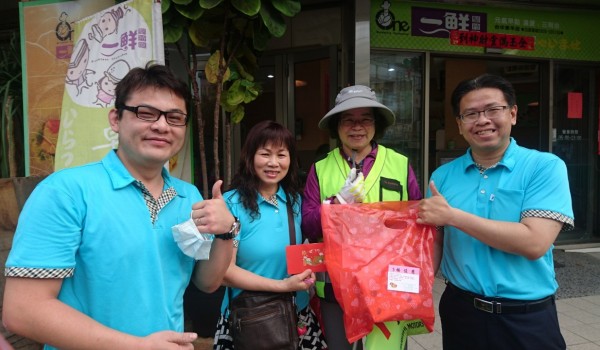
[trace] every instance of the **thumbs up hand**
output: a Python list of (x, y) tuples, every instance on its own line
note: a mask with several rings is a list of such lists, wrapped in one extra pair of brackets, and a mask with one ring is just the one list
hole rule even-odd
[(430, 191), (433, 197), (434, 196), (441, 196), (440, 192), (437, 189), (433, 181), (430, 181), (429, 186)]
[(221, 180), (217, 180), (213, 186), (212, 191), (212, 198), (215, 199), (222, 199), (223, 197), (221, 192), (221, 188), (223, 181)]
[(419, 202), (418, 209), (419, 209), (417, 223), (439, 226), (445, 226), (450, 224), (452, 217), (452, 212), (453, 208), (449, 205), (444, 197), (437, 189), (433, 181), (430, 181), (429, 186), (431, 197), (423, 199)]
[(217, 180), (213, 186), (212, 191), (212, 199), (206, 199), (194, 204), (192, 207), (192, 218), (197, 227), (200, 232), (205, 233), (222, 234), (230, 231), (235, 220), (235, 219), (228, 209), (223, 198), (221, 191), (222, 180)]

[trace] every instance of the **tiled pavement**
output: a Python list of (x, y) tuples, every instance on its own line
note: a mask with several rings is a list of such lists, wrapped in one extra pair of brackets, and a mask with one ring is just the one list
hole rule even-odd
[[(573, 270), (569, 270), (566, 277), (559, 273), (560, 267), (556, 269), (558, 282), (565, 289), (569, 291), (565, 298), (561, 298), (560, 287), (557, 296), (557, 307), (561, 331), (566, 342), (568, 350), (600, 350), (600, 293), (576, 297), (569, 297), (569, 294), (576, 295), (578, 290), (589, 291), (591, 286), (595, 290), (600, 290), (600, 248), (575, 251), (567, 250), (568, 254), (585, 254), (585, 256), (573, 255), (574, 259), (566, 260), (574, 265), (578, 265), (578, 261), (585, 259), (585, 263), (589, 268), (589, 264), (594, 264), (597, 268), (591, 269), (581, 266), (574, 266)], [(436, 278), (434, 289), (436, 320), (433, 333), (409, 337), (408, 350), (442, 350), (442, 343), (441, 326), (439, 322), (439, 315), (437, 307), (442, 293), (445, 287), (443, 279)], [(570, 247), (560, 247), (561, 251), (555, 253), (555, 257), (563, 257), (562, 249), (566, 249)], [(572, 271), (584, 271), (587, 276), (574, 276), (577, 272)]]
[[(600, 350), (600, 295), (590, 296), (557, 300), (557, 308), (559, 315), (559, 321), (562, 333), (567, 345), (567, 349), (572, 350)], [(408, 349), (413, 350), (442, 350), (442, 340), (441, 327), (439, 323), (439, 316), (437, 308), (441, 294), (445, 288), (442, 278), (436, 278), (434, 289), (434, 294), (436, 314), (436, 321), (433, 333), (429, 334), (413, 336), (409, 338)]]

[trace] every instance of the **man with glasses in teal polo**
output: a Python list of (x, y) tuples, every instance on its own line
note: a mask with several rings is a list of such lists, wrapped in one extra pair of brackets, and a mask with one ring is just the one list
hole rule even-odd
[(574, 220), (566, 164), (553, 154), (520, 147), (510, 135), (512, 127), (517, 123), (517, 108), (514, 88), (510, 82), (499, 76), (486, 74), (461, 82), (454, 90), (451, 99), (453, 112), (457, 117), (458, 128), (470, 147), (464, 155), (436, 169), (432, 175), (427, 196), (419, 204), (419, 223), (438, 226), (434, 267), (440, 267), (447, 284), (439, 305), (444, 349), (533, 350), (565, 349), (566, 345), (559, 327), (554, 295), (558, 287), (554, 272), (552, 249), (559, 232), (573, 228)]
[[(197, 286), (206, 291), (214, 291), (221, 283), (232, 256), (232, 235), (239, 226), (220, 195), (219, 180), (213, 189), (213, 199), (204, 200), (195, 186), (170, 176), (164, 165), (182, 148), (187, 131), (189, 87), (174, 76), (166, 66), (150, 65), (145, 68), (134, 68), (117, 84), (115, 107), (109, 113), (108, 122), (113, 132), (118, 133), (119, 149), (112, 150), (100, 161), (56, 172), (42, 181), (28, 199), (20, 216), (12, 247), (5, 268), (6, 282), (3, 307), (3, 323), (9, 331), (45, 344), (47, 349), (192, 349), (196, 334), (184, 333), (183, 294), (192, 276)], [(172, 227), (190, 219), (190, 214), (200, 232), (214, 233), (217, 239), (213, 241), (209, 260), (197, 261), (183, 253), (173, 238)]]

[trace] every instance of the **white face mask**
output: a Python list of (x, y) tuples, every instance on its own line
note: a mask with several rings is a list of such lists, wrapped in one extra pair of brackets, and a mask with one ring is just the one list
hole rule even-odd
[(172, 227), (172, 233), (175, 241), (184, 254), (197, 260), (208, 260), (213, 238), (213, 234), (200, 233), (192, 218), (182, 223)]

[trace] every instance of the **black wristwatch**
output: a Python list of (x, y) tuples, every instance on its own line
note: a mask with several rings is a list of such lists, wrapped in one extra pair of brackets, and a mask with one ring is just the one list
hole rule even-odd
[(224, 240), (230, 240), (237, 236), (241, 228), (241, 224), (238, 218), (234, 216), (234, 222), (229, 232), (222, 234), (218, 234), (213, 236), (216, 238)]

